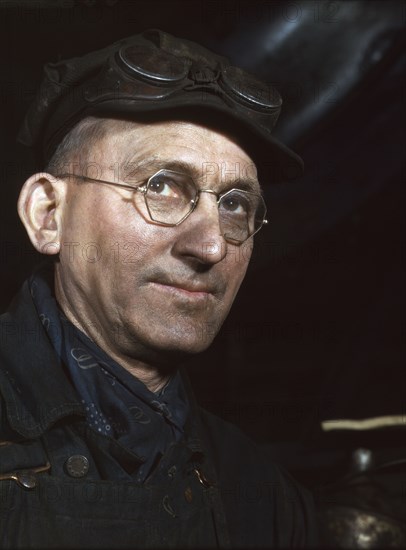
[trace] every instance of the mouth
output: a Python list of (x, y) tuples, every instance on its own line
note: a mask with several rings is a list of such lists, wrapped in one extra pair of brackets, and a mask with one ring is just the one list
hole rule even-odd
[(197, 282), (165, 281), (161, 281), (151, 281), (151, 285), (155, 287), (157, 291), (163, 292), (169, 296), (177, 297), (186, 300), (199, 302), (208, 300), (210, 297), (214, 297), (215, 293), (215, 289), (207, 285)]

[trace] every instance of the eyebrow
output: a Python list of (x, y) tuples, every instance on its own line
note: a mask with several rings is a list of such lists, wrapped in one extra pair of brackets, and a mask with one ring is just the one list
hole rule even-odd
[[(196, 183), (204, 177), (203, 169), (192, 164), (181, 160), (165, 159), (151, 157), (136, 163), (132, 162), (123, 163), (123, 174), (126, 181), (133, 181), (146, 179), (158, 170), (165, 169), (190, 175)], [(235, 178), (235, 180), (227, 182), (222, 189), (221, 192), (234, 188), (257, 193), (262, 195), (262, 190), (257, 179), (247, 176), (240, 178)]]

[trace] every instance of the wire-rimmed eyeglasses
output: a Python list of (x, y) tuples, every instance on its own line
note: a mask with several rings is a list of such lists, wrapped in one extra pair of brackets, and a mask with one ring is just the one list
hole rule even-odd
[(216, 197), (219, 213), (219, 222), (221, 234), (226, 241), (235, 244), (241, 244), (259, 231), (264, 224), (268, 223), (266, 219), (266, 206), (262, 196), (257, 193), (236, 188), (230, 189), (223, 193), (218, 193), (210, 189), (198, 189), (195, 184), (193, 178), (187, 174), (165, 169), (161, 169), (153, 175), (143, 184), (138, 186), (92, 178), (87, 176), (68, 173), (55, 176), (61, 179), (71, 177), (86, 181), (120, 187), (142, 193), (144, 197), (146, 208), (150, 219), (157, 224), (170, 227), (177, 226), (187, 219), (197, 207), (201, 193), (210, 193)]

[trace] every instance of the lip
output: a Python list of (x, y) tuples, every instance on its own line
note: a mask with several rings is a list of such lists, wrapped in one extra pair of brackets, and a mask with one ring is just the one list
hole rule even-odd
[(155, 286), (162, 291), (186, 298), (193, 299), (197, 300), (206, 299), (210, 296), (214, 296), (214, 289), (200, 283), (183, 282), (155, 281), (151, 281), (151, 284)]

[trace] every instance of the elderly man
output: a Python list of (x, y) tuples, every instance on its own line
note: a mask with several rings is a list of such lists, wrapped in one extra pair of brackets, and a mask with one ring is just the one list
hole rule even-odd
[(299, 487), (238, 430), (197, 407), (187, 379), (179, 367), (183, 359), (208, 347), (227, 315), (246, 272), (254, 235), (265, 222), (266, 210), (257, 174), (281, 176), (284, 167), (302, 167), (299, 158), (269, 135), (280, 109), (280, 96), (258, 81), (200, 46), (157, 31), (149, 31), (86, 56), (46, 66), (44, 82), (21, 130), (20, 140), (36, 150), (45, 170), (30, 177), (22, 187), (18, 210), (33, 246), (51, 260), (33, 272), (2, 321), (0, 428), (0, 540), (3, 548), (32, 547), (112, 548), (161, 547), (287, 547), (313, 545), (314, 535), (311, 501)]

